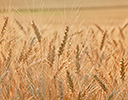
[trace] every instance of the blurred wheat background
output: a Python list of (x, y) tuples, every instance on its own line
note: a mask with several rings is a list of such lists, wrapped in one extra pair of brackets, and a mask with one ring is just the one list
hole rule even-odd
[(17, 0), (1, 0), (0, 3), (1, 8), (0, 9), (0, 100), (128, 100), (128, 39), (128, 0), (86, 0), (82, 1), (68, 0), (63, 1), (59, 0), (48, 0), (44, 1), (40, 0), (29, 0), (25, 1)]

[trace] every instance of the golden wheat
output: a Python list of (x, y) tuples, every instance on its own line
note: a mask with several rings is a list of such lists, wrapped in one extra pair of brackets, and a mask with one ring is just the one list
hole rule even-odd
[(33, 20), (31, 23), (32, 27), (34, 30), (37, 38), (39, 42), (40, 44), (41, 42), (41, 36), (39, 31), (37, 27), (34, 22)]
[(68, 36), (69, 27), (67, 25), (64, 35), (65, 33), (64, 38), (62, 42), (60, 48), (59, 46), (58, 56), (60, 57), (62, 54), (64, 50), (64, 49)]
[(5, 20), (1, 33), (1, 38), (4, 36), (8, 22), (8, 19), (10, 18), (6, 17), (5, 16)]
[[(3, 100), (66, 100), (123, 100), (127, 100), (128, 90), (127, 92), (128, 75), (127, 71), (128, 59), (128, 53), (127, 44), (128, 42), (127, 37), (128, 35), (126, 34), (128, 30), (127, 28), (128, 24), (127, 23), (121, 26), (118, 23), (115, 27), (112, 23), (111, 26), (93, 24), (94, 25), (87, 24), (80, 27), (79, 20), (73, 24), (66, 24), (70, 21), (65, 22), (62, 20), (61, 24), (57, 22), (60, 21), (56, 17), (61, 15), (56, 15), (54, 20), (49, 20), (49, 24), (46, 24), (47, 20), (43, 19), (40, 24), (39, 22), (40, 20), (34, 15), (38, 19), (36, 19), (26, 26), (25, 23), (29, 23), (29, 20), (25, 20), (22, 24), (19, 22), (20, 18), (16, 16), (15, 20), (13, 16), (5, 17), (4, 25), (0, 23), (1, 30), (0, 43), (0, 99)], [(64, 35), (62, 40), (60, 38), (63, 32), (65, 24), (69, 26), (65, 30)], [(41, 24), (43, 26), (38, 28), (35, 22), (39, 25)], [(21, 31), (26, 34), (20, 34), (17, 32)], [(15, 24), (19, 27), (20, 28), (15, 28)], [(95, 23), (90, 21), (89, 21), (89, 23)], [(68, 31), (70, 26), (70, 32)], [(43, 31), (43, 37), (41, 36)], [(10, 23), (15, 21), (15, 23)], [(37, 41), (34, 40), (37, 39)]]

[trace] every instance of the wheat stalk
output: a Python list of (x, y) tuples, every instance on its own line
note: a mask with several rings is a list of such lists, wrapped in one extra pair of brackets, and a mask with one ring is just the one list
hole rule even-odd
[(78, 95), (77, 100), (82, 100), (82, 97), (81, 90)]
[(114, 92), (112, 92), (109, 96), (107, 100), (111, 100), (114, 95)]
[(80, 56), (79, 45), (77, 45), (76, 50), (76, 65), (77, 73), (79, 73), (80, 69)]
[(12, 52), (12, 50), (10, 48), (8, 56), (6, 60), (6, 64), (5, 67), (6, 65), (6, 70), (8, 70), (11, 62)]
[(52, 67), (55, 60), (55, 46), (51, 47), (52, 46), (49, 46), (49, 50), (47, 59), (48, 59), (50, 67)]
[(26, 41), (25, 41), (21, 52), (19, 58), (19, 62), (24, 60), (25, 57), (24, 52), (25, 54), (26, 45)]
[(74, 91), (74, 86), (73, 81), (71, 77), (70, 73), (67, 69), (67, 79), (69, 86), (70, 90), (71, 88), (72, 94)]
[(37, 91), (36, 87), (33, 81), (33, 78), (31, 77), (32, 73), (31, 75), (30, 72), (27, 68), (27, 76), (26, 80), (28, 84), (28, 85), (30, 88), (30, 90), (28, 91), (32, 92), (33, 95), (35, 99), (37, 99), (37, 95), (41, 95), (36, 93)]
[(67, 25), (64, 35), (65, 33), (64, 38), (62, 42), (60, 48), (59, 46), (58, 56), (60, 57), (62, 54), (64, 50), (65, 45), (68, 37), (69, 27)]
[(63, 62), (61, 66), (58, 67), (60, 68), (58, 68), (56, 73), (55, 74), (53, 78), (56, 79), (57, 75), (59, 74), (62, 69), (67, 68), (63, 66), (65, 65), (67, 61), (64, 62)]
[(119, 32), (123, 40), (125, 39), (125, 37), (123, 33), (123, 30), (119, 27), (118, 26)]
[(26, 53), (24, 55), (23, 62), (25, 62), (29, 57), (30, 54), (31, 56), (32, 52), (32, 47), (30, 46)]
[(36, 89), (37, 92), (40, 100), (45, 100), (42, 93), (38, 90), (40, 89)]
[(25, 35), (26, 33), (26, 32), (24, 28), (19, 21), (15, 19), (15, 21), (16, 23), (23, 32)]
[(110, 32), (112, 35), (114, 33), (115, 29), (114, 27)]
[(128, 26), (128, 22), (122, 27), (122, 31)]
[(6, 60), (6, 58), (2, 51), (1, 50), (1, 55), (3, 59), (4, 63)]
[(104, 45), (105, 40), (107, 32), (105, 32), (102, 39), (100, 47), (100, 50), (102, 50)]
[(63, 100), (64, 96), (64, 92), (63, 94), (64, 91), (63, 86), (63, 82), (60, 78), (58, 81), (59, 92), (60, 94), (60, 99), (58, 100)]
[(9, 71), (5, 71), (0, 77), (0, 82), (1, 84), (3, 80), (7, 75)]
[(123, 57), (120, 63), (121, 67), (120, 73), (121, 77), (122, 82), (123, 81), (125, 80), (125, 71), (126, 65), (124, 61), (124, 59)]
[(1, 33), (1, 39), (3, 37), (7, 26), (8, 20), (10, 18), (6, 17), (5, 16), (5, 20)]
[[(87, 50), (85, 53), (89, 59), (92, 64), (93, 65), (94, 65), (94, 61), (92, 57)], [(85, 49), (87, 49), (86, 47)]]
[(97, 28), (98, 29), (102, 32), (100, 33), (104, 33), (104, 31), (99, 25), (95, 24), (94, 24)]
[(4, 40), (5, 39), (1, 39), (0, 42), (1, 45), (2, 43)]
[(113, 40), (113, 42), (115, 46), (116, 48), (118, 44), (117, 44), (116, 40)]
[(41, 36), (39, 31), (37, 27), (34, 22), (33, 20), (31, 23), (32, 27), (34, 30), (39, 43), (41, 43)]
[(67, 52), (66, 56), (69, 62), (71, 62), (71, 58), (72, 50), (71, 51), (72, 43), (72, 38), (70, 36), (67, 47)]
[(97, 76), (98, 75), (94, 75), (94, 77), (99, 84), (106, 93), (108, 90), (105, 85)]

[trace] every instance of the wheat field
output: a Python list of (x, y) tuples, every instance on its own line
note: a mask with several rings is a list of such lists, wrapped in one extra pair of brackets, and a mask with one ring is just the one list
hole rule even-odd
[(128, 19), (127, 8), (122, 9), (103, 9), (79, 10), (81, 9), (60, 10), (32, 11), (34, 12), (26, 11), (8, 11), (0, 14), (0, 56), (0, 99), (3, 100), (128, 100), (128, 39)]

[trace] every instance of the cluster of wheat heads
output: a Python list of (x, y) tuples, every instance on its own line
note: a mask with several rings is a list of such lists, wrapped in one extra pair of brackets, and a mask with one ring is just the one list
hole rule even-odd
[[(37, 23), (34, 21), (27, 27), (22, 24), (18, 19), (13, 19), (13, 25), (9, 23), (10, 19), (7, 16), (4, 21), (0, 23), (2, 27), (0, 37), (0, 99), (3, 100), (127, 100), (128, 98), (128, 66), (128, 39), (127, 41), (128, 24), (126, 24), (122, 27), (116, 27), (112, 29), (105, 30), (99, 25), (95, 24), (86, 31), (86, 30), (79, 31), (74, 29), (71, 30), (69, 25), (66, 29), (62, 28), (63, 32), (62, 34), (56, 32), (49, 37), (49, 35), (45, 35), (41, 33)], [(29, 30), (27, 29), (29, 26)]]

